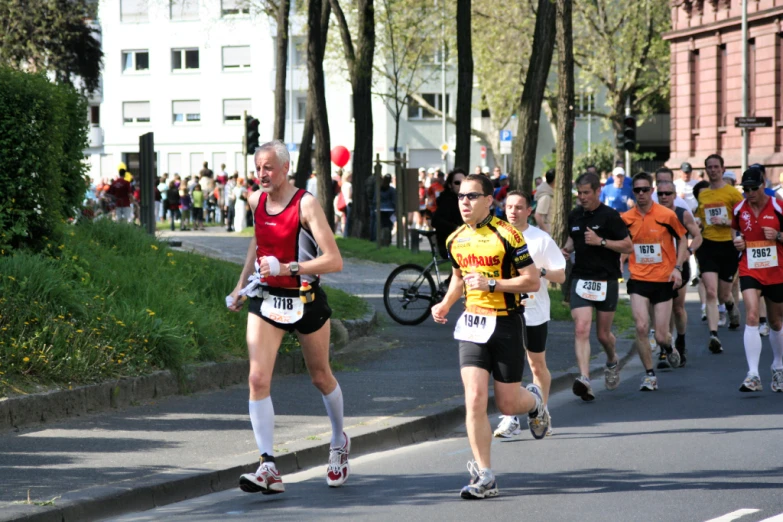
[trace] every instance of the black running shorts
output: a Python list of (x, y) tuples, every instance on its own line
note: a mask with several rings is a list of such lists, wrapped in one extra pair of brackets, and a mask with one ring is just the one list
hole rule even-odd
[[(302, 334), (309, 334), (318, 331), (331, 317), (332, 311), (328, 304), (326, 293), (319, 287), (314, 288), (315, 298), (313, 302), (304, 304), (304, 314), (300, 320), (291, 324), (282, 324), (263, 316), (261, 313), (262, 298), (249, 298), (249, 312), (258, 316), (266, 322), (278, 328), (286, 331), (290, 333), (295, 331)], [(270, 298), (274, 296), (281, 297), (290, 297), (299, 299), (299, 291), (296, 289), (270, 289)]]
[(463, 341), (459, 341), (459, 351), (460, 367), (476, 367), (484, 369), (492, 375), (496, 381), (504, 383), (516, 383), (521, 382), (524, 368), (525, 356), (524, 321), (523, 312), (512, 312), (507, 316), (498, 316), (495, 330), (487, 343), (481, 344)]
[(723, 241), (719, 242), (705, 239), (695, 254), (699, 267), (699, 272), (704, 273), (713, 272), (718, 274), (719, 279), (728, 282), (732, 282), (737, 272), (739, 264), (739, 253), (734, 246), (732, 241)]
[(649, 282), (630, 279), (627, 284), (627, 294), (636, 294), (649, 299), (650, 304), (654, 305), (665, 301), (672, 300), (676, 293), (673, 288), (672, 282)]
[(750, 276), (740, 276), (740, 287), (741, 291), (748, 289), (756, 289), (761, 290), (761, 295), (766, 298), (775, 303), (783, 303), (783, 284), (767, 285), (763, 285), (756, 279)]
[(548, 322), (543, 323), (543, 324), (535, 326), (526, 326), (526, 345), (528, 352), (537, 353), (541, 353), (545, 352), (548, 333)]

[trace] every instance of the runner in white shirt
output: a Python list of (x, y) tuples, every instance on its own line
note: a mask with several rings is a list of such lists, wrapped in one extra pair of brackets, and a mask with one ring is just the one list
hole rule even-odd
[[(682, 178), (674, 181), (675, 188), (677, 193), (678, 199), (683, 199), (687, 204), (690, 211), (695, 211), (698, 205), (698, 202), (693, 194), (693, 188), (699, 180), (692, 177), (692, 168), (691, 164), (686, 162), (681, 165)], [(678, 206), (676, 201), (674, 206)]]
[[(547, 403), (551, 384), (551, 376), (546, 364), (545, 353), (550, 315), (550, 300), (546, 281), (564, 284), (566, 261), (561, 251), (549, 234), (538, 228), (527, 223), (532, 211), (532, 201), (529, 195), (516, 190), (508, 191), (505, 206), (507, 220), (522, 233), (533, 261), (542, 279), (540, 290), (530, 293), (525, 301), (524, 315), (526, 328), (527, 348), (527, 359), (532, 371), (534, 383), (541, 388), (545, 405)], [(507, 438), (521, 433), (519, 419), (515, 416), (501, 416), (501, 421), (494, 433), (495, 437)], [(552, 435), (551, 418), (547, 436)]]

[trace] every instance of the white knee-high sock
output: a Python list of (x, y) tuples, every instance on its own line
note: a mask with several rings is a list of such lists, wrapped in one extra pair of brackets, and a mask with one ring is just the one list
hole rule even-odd
[(746, 325), (744, 332), (744, 343), (747, 362), (748, 363), (749, 373), (751, 373), (758, 376), (758, 369), (761, 351), (761, 339), (758, 326), (752, 326)]
[(249, 408), (251, 423), (259, 451), (263, 455), (274, 456), (273, 442), (274, 424), (274, 407), (270, 396), (257, 401), (249, 401)]
[(327, 395), (322, 396), (325, 407), (332, 426), (332, 436), (330, 445), (334, 448), (340, 448), (344, 443), (343, 431), (344, 421), (344, 414), (343, 397), (339, 383), (338, 383), (335, 389)]
[(773, 358), (772, 369), (783, 369), (783, 330), (770, 330), (770, 342), (773, 353)]

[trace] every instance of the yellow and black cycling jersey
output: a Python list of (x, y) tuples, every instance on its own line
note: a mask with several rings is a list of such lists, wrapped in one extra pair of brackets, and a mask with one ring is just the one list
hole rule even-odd
[[(461, 270), (463, 276), (470, 273), (479, 273), (488, 278), (504, 280), (516, 277), (521, 269), (534, 263), (533, 262), (522, 234), (507, 222), (490, 215), (473, 229), (464, 224), (448, 237), (446, 244), (453, 267)], [(495, 310), (498, 315), (507, 315), (507, 311), (519, 309), (521, 300), (519, 294), (471, 290), (466, 292), (466, 308), (477, 307)]]

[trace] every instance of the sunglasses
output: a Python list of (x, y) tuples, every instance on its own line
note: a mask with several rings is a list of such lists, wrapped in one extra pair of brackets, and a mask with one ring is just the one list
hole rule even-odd
[(454, 181), (452, 184), (456, 186), (460, 186), (461, 185), (461, 181)]
[(653, 189), (650, 187), (636, 187), (632, 189), (635, 194), (645, 193), (649, 192)]
[(743, 188), (743, 192), (747, 193), (748, 192), (758, 191), (761, 186), (759, 184), (758, 186), (744, 187)]
[(660, 196), (672, 196), (674, 193), (675, 192), (667, 191), (659, 191), (656, 193)]
[(461, 201), (466, 198), (470, 201), (474, 201), (481, 197), (482, 197), (486, 196), (482, 193), (476, 192), (472, 192), (468, 193), (460, 193), (456, 196), (459, 198), (457, 199)]

